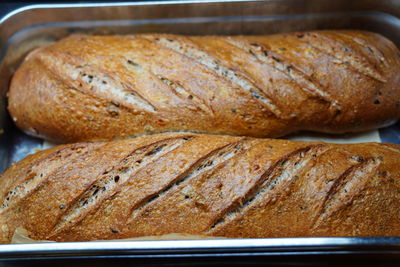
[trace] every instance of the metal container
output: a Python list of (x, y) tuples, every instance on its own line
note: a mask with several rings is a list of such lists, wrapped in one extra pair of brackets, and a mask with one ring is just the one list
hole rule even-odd
[[(5, 108), (5, 96), (11, 76), (26, 54), (36, 47), (47, 44), (73, 33), (102, 34), (120, 34), (144, 32), (161, 32), (200, 35), (207, 34), (268, 34), (282, 32), (321, 29), (361, 29), (380, 33), (392, 40), (400, 47), (400, 1), (392, 0), (353, 0), (294, 0), (238, 1), (211, 0), (207, 1), (178, 1), (88, 4), (37, 5), (24, 7), (9, 13), (0, 22), (0, 94), (0, 129), (5, 130), (0, 136), (0, 173), (11, 163), (20, 159), (35, 148), (41, 146), (42, 140), (26, 136), (11, 123)], [(266, 263), (301, 265), (305, 263), (319, 265), (331, 265), (339, 263), (349, 264), (366, 262), (383, 261), (387, 264), (400, 264), (400, 237), (377, 237), (369, 238), (357, 237), (355, 238), (302, 238), (206, 240), (103, 242), (52, 243), (0, 245), (0, 265), (36, 263), (47, 264), (81, 264), (94, 263), (98, 264), (134, 262), (139, 265), (191, 265), (195, 266), (219, 264), (227, 264), (232, 265)], [(400, 124), (380, 130), (381, 139), (386, 142), (400, 143)]]

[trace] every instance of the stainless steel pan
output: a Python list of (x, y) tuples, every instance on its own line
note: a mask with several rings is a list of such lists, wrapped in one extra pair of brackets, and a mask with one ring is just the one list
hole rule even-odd
[[(25, 135), (15, 128), (9, 119), (5, 109), (5, 96), (11, 76), (27, 52), (36, 47), (50, 43), (72, 33), (82, 32), (92, 34), (119, 34), (141, 32), (162, 32), (188, 34), (264, 34), (302, 30), (355, 28), (378, 32), (391, 39), (400, 47), (400, 1), (383, 0), (379, 1), (320, 0), (221, 1), (179, 1), (85, 4), (39, 5), (25, 7), (11, 12), (0, 20), (0, 56), (2, 60), (0, 68), (0, 128), (5, 131), (0, 136), (0, 173), (12, 162), (21, 158), (31, 149), (41, 145), (42, 141)], [(352, 263), (371, 262), (382, 260), (389, 264), (396, 264), (400, 257), (400, 237), (384, 237), (366, 238), (300, 238), (165, 241), (97, 242), (0, 245), (0, 264), (33, 262), (45, 264), (59, 263), (73, 263), (78, 265), (89, 262), (99, 264), (121, 262), (125, 260), (134, 261), (138, 264), (150, 264), (195, 265), (226, 264), (287, 263), (300, 265), (305, 262), (317, 264)], [(398, 124), (380, 131), (381, 138), (387, 142), (400, 143), (400, 128)]]

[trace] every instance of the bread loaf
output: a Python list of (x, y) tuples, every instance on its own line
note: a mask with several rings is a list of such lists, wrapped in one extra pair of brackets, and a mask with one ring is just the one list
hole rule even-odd
[(62, 142), (115, 139), (167, 131), (185, 131), (261, 137), (276, 137), (301, 130), (337, 133), (360, 131), (388, 125), (400, 118), (400, 52), (391, 41), (374, 32), (344, 31), (320, 31), (259, 36), (185, 36), (162, 34), (149, 34), (118, 36), (96, 36), (74, 35), (46, 47), (33, 51), (26, 59), (13, 77), (9, 92), (9, 110), (16, 124), (27, 133)]
[(55, 147), (32, 155), (10, 167), (0, 178), (0, 242), (9, 242), (15, 229), (21, 227), (27, 230), (33, 239), (63, 241), (76, 241), (127, 238), (175, 233), (242, 238), (332, 236), (400, 236), (400, 145), (370, 143), (345, 145), (310, 142), (182, 133), (154, 135), (127, 140), (99, 143), (80, 143)]

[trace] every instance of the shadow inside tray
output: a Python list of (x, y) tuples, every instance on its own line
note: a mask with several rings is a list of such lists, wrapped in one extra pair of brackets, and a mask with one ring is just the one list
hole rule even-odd
[(400, 144), (400, 122), (388, 127), (380, 129), (379, 132), (382, 142), (391, 143)]
[(7, 115), (5, 120), (3, 132), (0, 136), (0, 175), (11, 164), (18, 161), (35, 152), (42, 147), (43, 141), (42, 139), (34, 137), (27, 135), (17, 128), (8, 115)]

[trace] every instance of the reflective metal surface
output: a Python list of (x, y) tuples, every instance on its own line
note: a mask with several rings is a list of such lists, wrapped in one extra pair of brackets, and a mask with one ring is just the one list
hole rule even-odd
[[(325, 0), (272, 0), (268, 1), (192, 1), (148, 2), (100, 4), (73, 4), (28, 6), (12, 12), (0, 20), (0, 59), (0, 94), (0, 129), (5, 130), (0, 136), (0, 173), (11, 163), (24, 157), (28, 151), (41, 146), (42, 140), (26, 136), (13, 126), (5, 110), (4, 99), (11, 76), (27, 52), (38, 46), (48, 44), (69, 34), (80, 32), (92, 34), (119, 34), (141, 32), (162, 32), (188, 34), (264, 34), (304, 30), (342, 28), (362, 29), (378, 32), (388, 37), (400, 47), (400, 1), (392, 0), (373, 1)], [(0, 262), (15, 262), (26, 259), (47, 260), (53, 259), (106, 258), (163, 258), (164, 264), (167, 258), (224, 258), (241, 257), (248, 262), (263, 256), (272, 259), (277, 256), (293, 257), (298, 256), (323, 256), (342, 255), (349, 261), (349, 255), (358, 255), (366, 258), (375, 256), (382, 259), (400, 260), (400, 237), (376, 238), (299, 238), (165, 241), (99, 242), (60, 243), (11, 245), (0, 245)], [(381, 137), (386, 142), (400, 143), (400, 128), (398, 124), (380, 131)]]
[(2, 260), (13, 259), (41, 259), (46, 256), (53, 259), (71, 257), (90, 257), (94, 258), (107, 255), (115, 257), (128, 256), (137, 258), (154, 257), (165, 257), (174, 255), (174, 257), (209, 257), (213, 256), (224, 257), (240, 256), (297, 255), (314, 255), (318, 254), (323, 255), (343, 255), (347, 254), (370, 255), (391, 255), (391, 258), (396, 258), (400, 259), (400, 238), (389, 237), (385, 238), (281, 238), (259, 239), (191, 240), (151, 241), (134, 241), (127, 242), (123, 241), (97, 242), (53, 243), (4, 245), (0, 246), (0, 257)]

